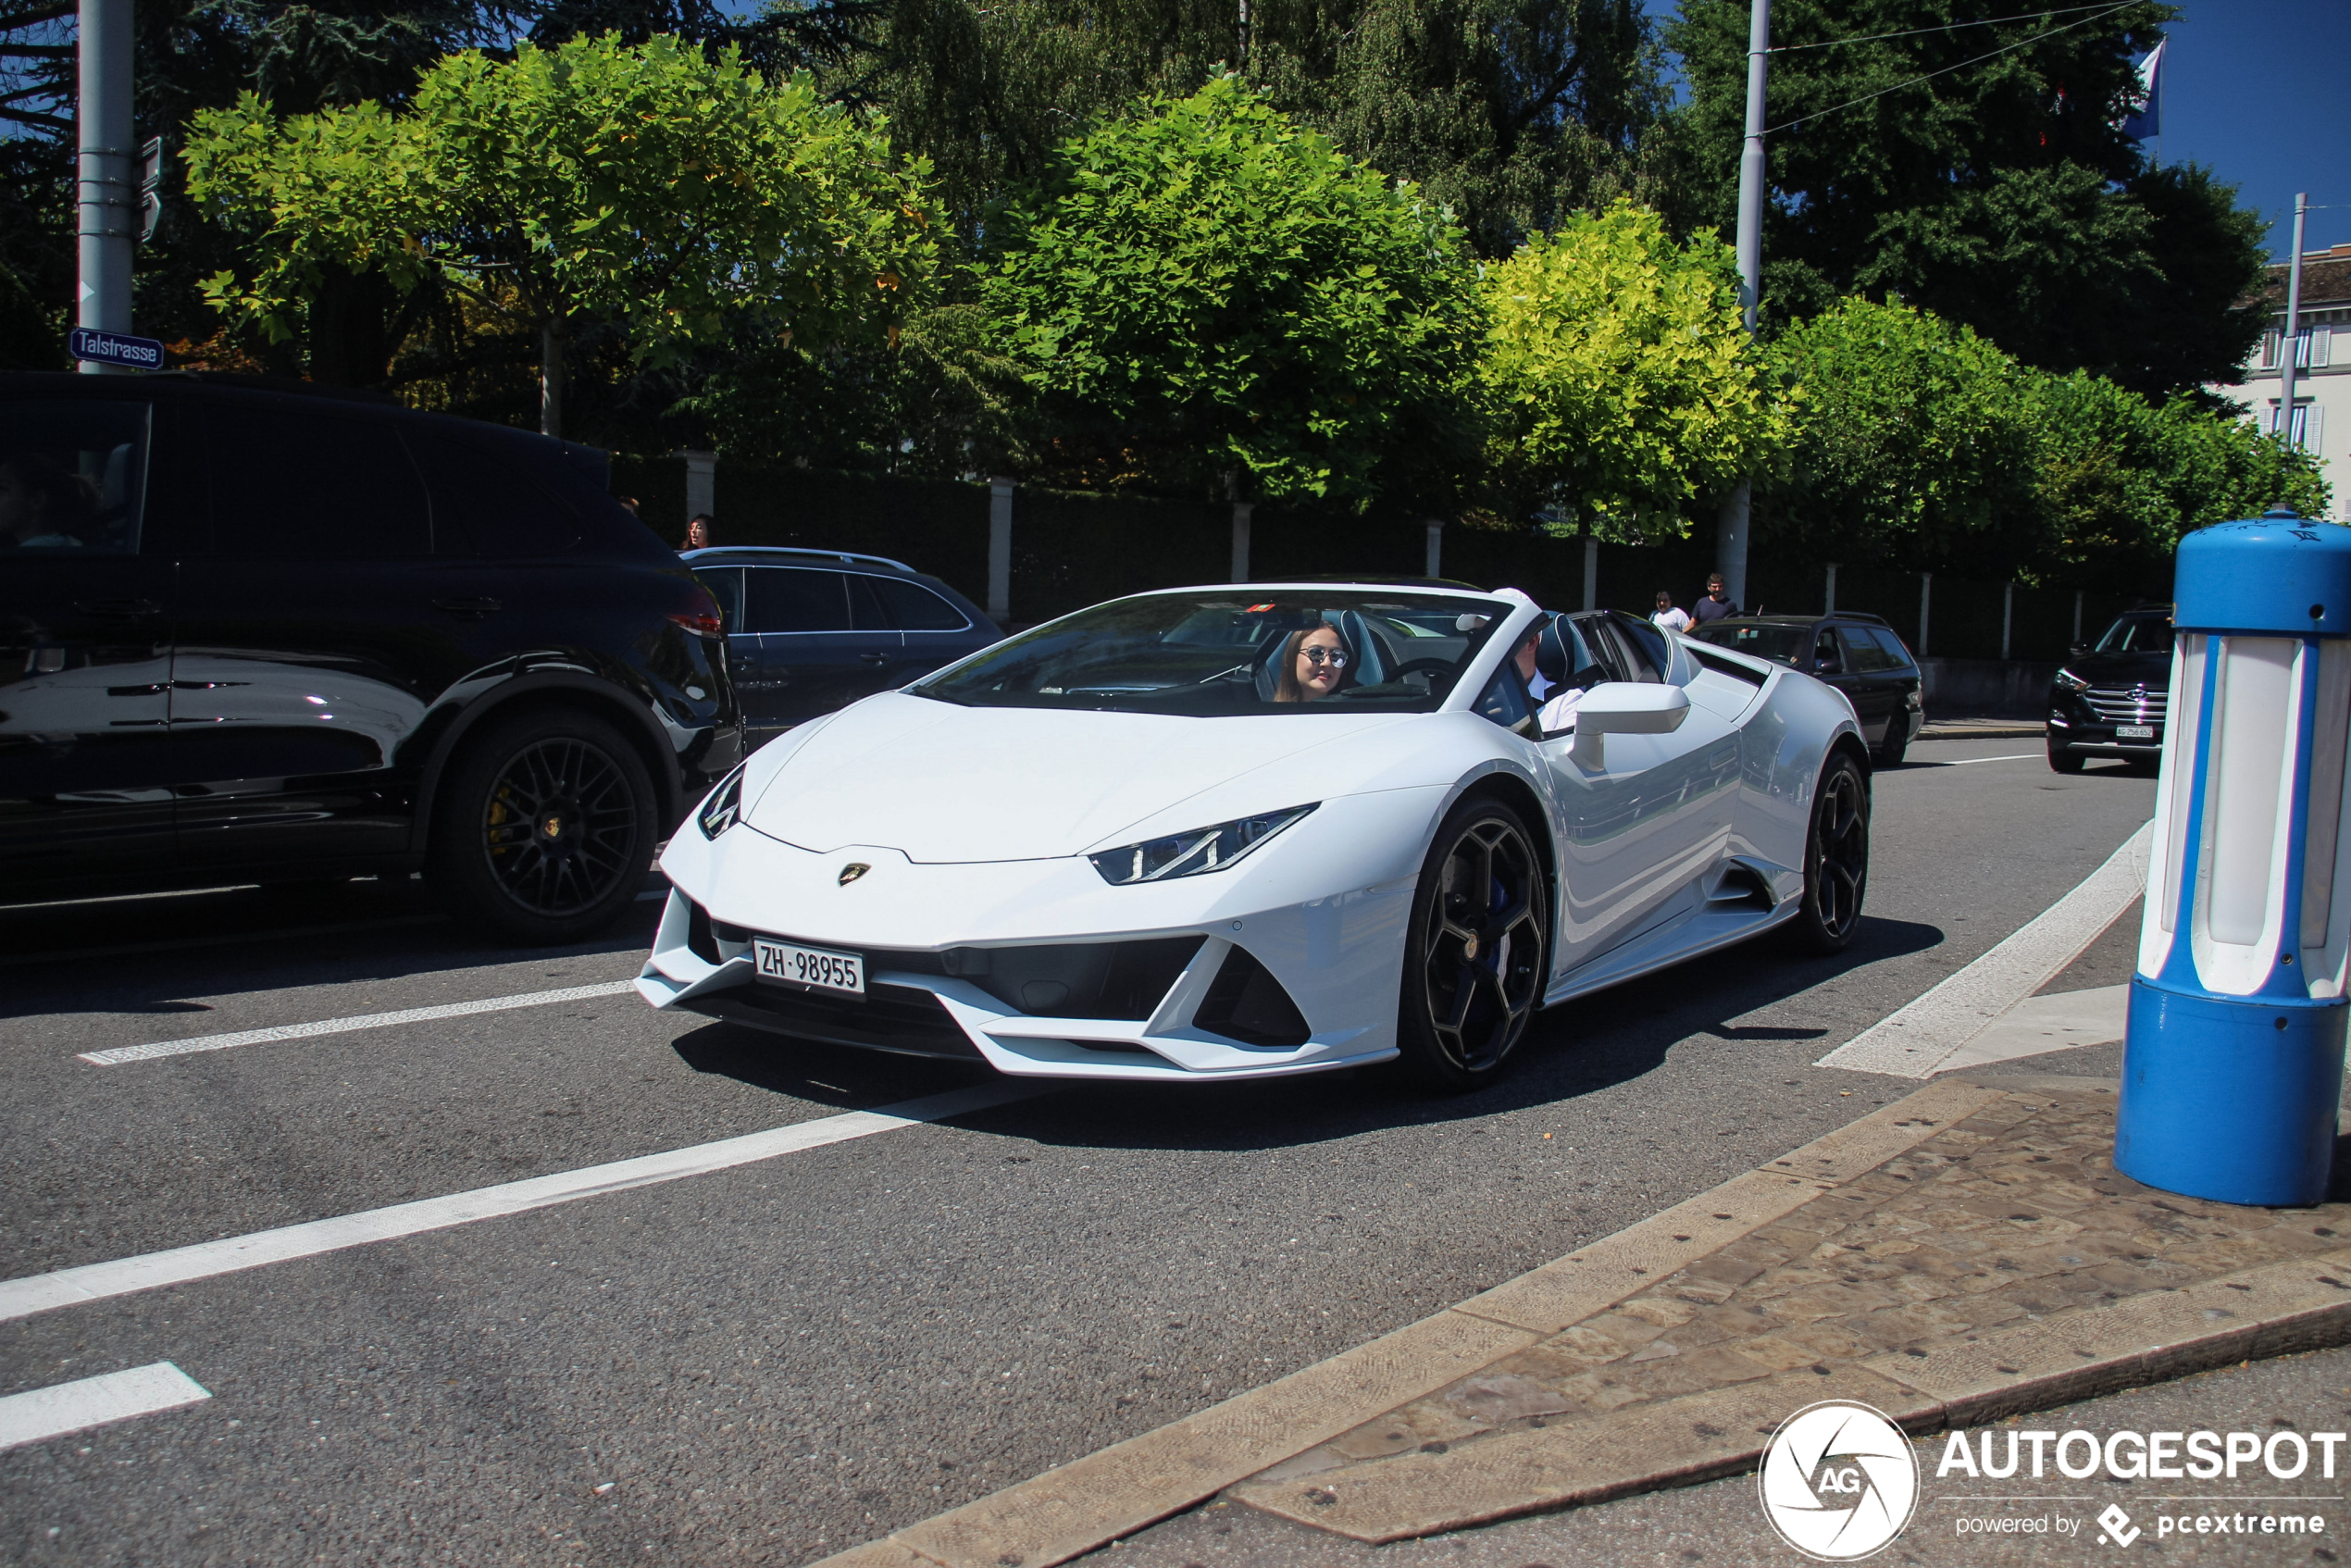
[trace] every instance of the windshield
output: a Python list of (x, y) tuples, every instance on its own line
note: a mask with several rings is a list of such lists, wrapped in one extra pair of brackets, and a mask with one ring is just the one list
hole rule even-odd
[(2170, 652), (2173, 641), (2173, 626), (2169, 615), (2137, 615), (2120, 617), (2104, 633), (2093, 651), (2103, 653)]
[(1809, 625), (1791, 625), (1719, 620), (1687, 632), (1687, 636), (1795, 667), (1811, 650), (1814, 629)]
[(1040, 627), (907, 689), (914, 694), (967, 705), (1085, 709), (1204, 716), (1321, 712), (1429, 712), (1440, 705), (1460, 675), (1514, 607), (1509, 601), (1379, 590), (1304, 588), (1246, 592), (1155, 594), (1114, 601)]

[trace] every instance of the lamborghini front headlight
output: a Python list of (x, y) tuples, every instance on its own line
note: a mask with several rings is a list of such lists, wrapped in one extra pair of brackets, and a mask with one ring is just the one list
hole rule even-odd
[(1238, 819), (1092, 854), (1088, 858), (1105, 880), (1113, 885), (1132, 885), (1220, 871), (1250, 854), (1259, 846), (1316, 809), (1316, 803)]

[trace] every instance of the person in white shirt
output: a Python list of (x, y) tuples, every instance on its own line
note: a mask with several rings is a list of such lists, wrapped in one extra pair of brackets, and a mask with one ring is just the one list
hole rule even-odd
[(1686, 631), (1691, 624), (1690, 618), (1686, 613), (1673, 605), (1670, 592), (1660, 591), (1656, 596), (1656, 610), (1650, 619), (1660, 629), (1678, 634)]

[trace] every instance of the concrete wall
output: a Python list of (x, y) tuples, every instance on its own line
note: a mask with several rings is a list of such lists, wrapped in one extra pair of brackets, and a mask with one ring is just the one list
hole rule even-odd
[(1948, 658), (1931, 656), (1919, 660), (1923, 680), (1923, 705), (1930, 719), (1972, 716), (2036, 717), (2045, 713), (2047, 691), (2059, 666), (2054, 663)]

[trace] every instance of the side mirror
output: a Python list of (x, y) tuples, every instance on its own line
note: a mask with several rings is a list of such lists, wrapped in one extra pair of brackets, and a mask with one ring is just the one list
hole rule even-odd
[(2077, 641), (2070, 644), (2070, 654), (2077, 655), (2089, 652), (2090, 645), (2085, 642)]
[(1669, 733), (1679, 729), (1691, 709), (1687, 693), (1681, 686), (1611, 681), (1587, 692), (1576, 708), (1577, 728), (1571, 755), (1579, 765), (1596, 770), (1605, 766), (1605, 736), (1609, 733), (1648, 734)]

